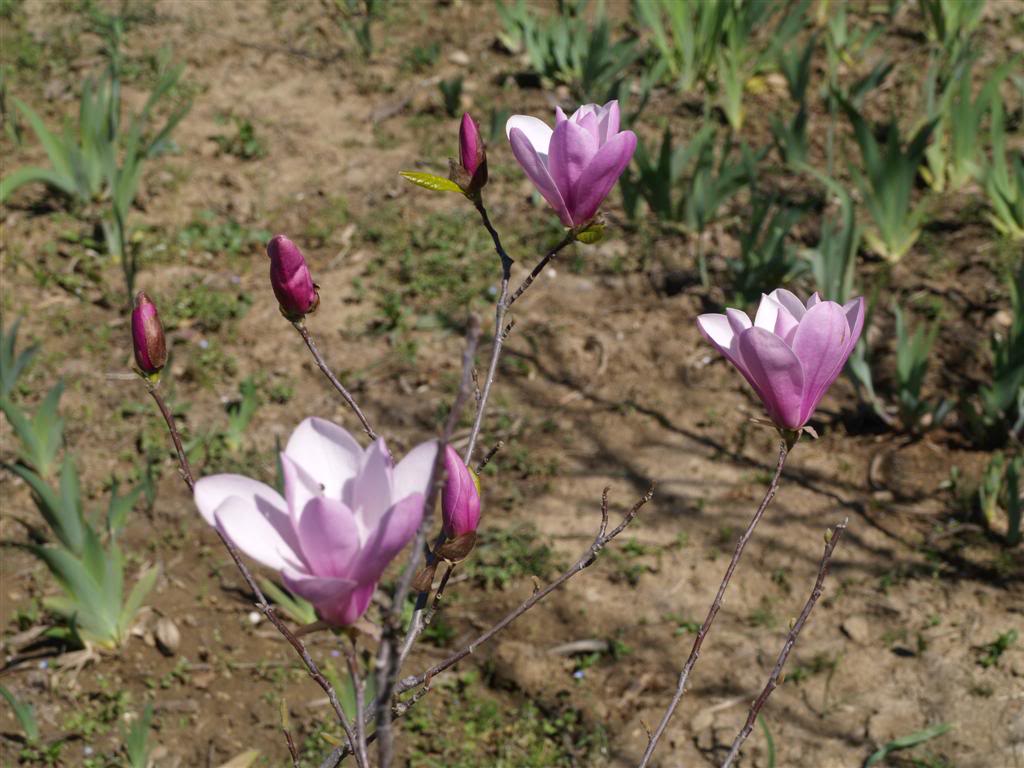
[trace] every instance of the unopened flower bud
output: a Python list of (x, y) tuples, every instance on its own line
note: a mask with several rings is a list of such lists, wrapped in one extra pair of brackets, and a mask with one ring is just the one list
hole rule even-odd
[(445, 450), (446, 481), (442, 491), (442, 514), (444, 531), (448, 537), (453, 539), (475, 531), (479, 523), (481, 503), (478, 481), (475, 474), (463, 462), (456, 451), (449, 444)]
[(293, 321), (298, 320), (316, 309), (319, 302), (319, 296), (304, 257), (299, 247), (284, 235), (277, 235), (267, 244), (267, 252), (271, 262), (270, 273), (271, 284), (280, 306), (283, 315)]
[(151, 375), (159, 373), (166, 363), (167, 355), (165, 337), (156, 306), (145, 293), (140, 291), (135, 297), (131, 320), (134, 356), (138, 367), (144, 374)]
[(465, 112), (461, 122), (459, 135), (460, 167), (455, 174), (458, 178), (452, 178), (468, 193), (474, 193), (478, 191), (486, 184), (488, 176), (485, 147), (476, 123), (469, 114)]

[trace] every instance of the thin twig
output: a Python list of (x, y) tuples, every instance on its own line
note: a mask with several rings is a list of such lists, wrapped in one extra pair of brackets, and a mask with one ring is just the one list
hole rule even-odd
[(359, 751), (359, 757), (365, 765), (370, 765), (367, 751), (367, 736), (365, 728), (366, 723), (363, 715), (365, 708), (365, 694), (364, 681), (359, 673), (356, 643), (355, 637), (351, 636), (351, 645), (344, 645), (347, 663), (355, 694), (356, 704), (356, 744)]
[(363, 429), (371, 441), (376, 440), (378, 436), (369, 423), (367, 419), (353, 397), (347, 389), (337, 378), (330, 369), (312, 339), (310, 334), (302, 320), (292, 322), (313, 356), (316, 363), (325, 376), (342, 397), (360, 421)]
[(555, 255), (574, 240), (574, 236), (570, 231), (559, 243), (546, 253), (513, 295), (508, 294), (512, 267), (514, 262), (502, 246), (500, 237), (490, 220), (481, 198), (477, 196), (473, 201), (484, 225), (491, 236), (497, 253), (501, 262), (502, 276), (495, 308), (495, 323), (490, 362), (481, 395), (478, 399), (476, 415), (463, 460), (469, 467), (482, 425), (490, 393), (497, 371), (504, 342), (512, 328), (512, 324), (505, 325), (505, 315), (512, 304), (528, 287)]
[(509, 307), (526, 291), (547, 265), (562, 249), (570, 244), (575, 240), (575, 234), (570, 230), (559, 243), (546, 253), (519, 287), (512, 295), (507, 303)]
[(492, 385), (495, 378), (504, 340), (502, 332), (504, 325), (504, 318), (508, 308), (509, 288), (512, 267), (514, 263), (503, 247), (498, 233), (491, 223), (481, 197), (477, 196), (474, 203), (484, 226), (490, 234), (501, 263), (502, 275), (495, 310), (495, 328), (490, 361), (483, 388), (478, 397), (476, 414), (463, 460), (465, 464), (469, 465), (479, 435)]
[(789, 450), (787, 442), (783, 439), (780, 444), (778, 462), (767, 491), (746, 529), (738, 541), (715, 598), (696, 636), (690, 654), (681, 671), (673, 697), (660, 722), (650, 739), (638, 768), (644, 768), (648, 765), (657, 745), (685, 692), (685, 687), (691, 672), (698, 660), (702, 644), (712, 625), (722, 605), (724, 594), (746, 546), (754, 530), (776, 493), (778, 484)]
[(444, 592), (455, 566), (455, 563), (447, 563), (446, 567), (436, 591), (429, 611), (424, 615), (423, 622), (425, 626), (429, 626), (440, 605), (443, 598)]
[[(636, 517), (642, 507), (652, 498), (654, 491), (653, 485), (625, 514), (619, 524), (611, 532), (607, 532), (609, 519), (608, 506), (608, 488), (604, 489), (602, 496), (600, 528), (592, 543), (576, 562), (556, 580), (543, 589), (535, 591), (529, 598), (462, 649), (423, 673), (403, 679), (393, 693), (398, 694), (417, 688), (410, 698), (392, 703), (391, 714), (395, 718), (404, 716), (429, 690), (434, 676), (446, 670), (470, 654), (570, 579), (593, 563), (605, 545), (620, 534)], [(333, 768), (352, 751), (349, 747), (343, 746), (335, 749), (322, 763), (320, 768)], [(368, 735), (368, 741), (373, 742), (377, 736), (376, 732)]]
[(300, 758), (292, 735), (289, 729), (286, 725), (282, 724), (282, 730), (286, 740), (287, 745), (292, 762), (293, 768), (301, 768)]
[(727, 757), (720, 768), (729, 768), (739, 753), (741, 747), (750, 734), (761, 710), (776, 687), (788, 657), (811, 612), (822, 594), (824, 581), (828, 574), (833, 552), (847, 528), (849, 518), (845, 519), (827, 533), (825, 546), (814, 587), (799, 616), (790, 629), (785, 642), (766, 684), (760, 694), (752, 704), (746, 722), (734, 741)]
[(478, 476), (490, 462), (500, 449), (504, 446), (504, 440), (499, 440), (484, 456), (477, 464), (474, 470)]
[(194, 489), (195, 482), (187, 456), (183, 447), (181, 436), (176, 427), (173, 415), (156, 387), (159, 386), (146, 378), (144, 380), (148, 391), (156, 403), (166, 423), (178, 457), (180, 473), (190, 492)]
[(399, 579), (392, 598), (390, 609), (384, 614), (381, 638), (376, 661), (378, 678), (376, 707), (376, 738), (378, 749), (378, 768), (389, 768), (393, 757), (393, 739), (391, 731), (392, 706), (391, 700), (396, 687), (401, 655), (398, 641), (401, 630), (401, 614), (414, 577), (418, 569), (423, 552), (432, 511), (436, 502), (444, 467), (444, 450), (451, 438), (472, 388), (472, 369), (480, 334), (480, 320), (474, 314), (470, 319), (463, 356), (462, 375), (459, 388), (446, 421), (431, 474), (424, 506), (424, 516), (417, 531), (410, 557)]
[(402, 693), (418, 686), (453, 666), (460, 661), (471, 654), (479, 647), (508, 626), (547, 596), (593, 563), (601, 550), (633, 521), (641, 508), (651, 499), (654, 490), (653, 486), (625, 515), (619, 525), (608, 534), (607, 529), (608, 516), (606, 496), (602, 503), (602, 521), (600, 529), (591, 544), (574, 564), (555, 580), (545, 587), (535, 592), (527, 599), (467, 645), (421, 674), (404, 679), (396, 689), (396, 693)]
[[(316, 665), (303, 643), (284, 623), (277, 615), (272, 605), (268, 602), (242, 558), (240, 552), (231, 540), (216, 525), (214, 529), (224, 545), (251, 592), (256, 596), (255, 606), (287, 640), (304, 663), (309, 674), (327, 695), (338, 719), (351, 745), (355, 745), (355, 734), (333, 687)], [(182, 447), (181, 438), (172, 415), (157, 387), (147, 381), (147, 388), (164, 418), (178, 455), (182, 477), (191, 492), (194, 488), (195, 482), (187, 456)], [(369, 768), (369, 764), (362, 762), (357, 754), (357, 764), (362, 768)]]

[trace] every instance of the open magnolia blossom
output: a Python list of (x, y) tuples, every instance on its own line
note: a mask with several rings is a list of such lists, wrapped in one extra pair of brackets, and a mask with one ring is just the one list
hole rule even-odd
[(507, 120), (506, 130), (515, 158), (546, 201), (551, 205), (565, 226), (576, 229), (582, 228), (594, 218), (599, 207), (629, 163), (636, 148), (637, 138), (632, 131), (619, 131), (620, 115), (618, 102), (613, 100), (602, 106), (587, 104), (582, 106), (568, 119), (560, 108), (556, 108), (556, 126), (553, 130), (539, 118), (523, 115), (514, 115)]
[(864, 301), (861, 296), (842, 305), (821, 299), (815, 292), (804, 305), (790, 290), (778, 289), (767, 295), (763, 295), (753, 323), (744, 312), (730, 308), (724, 314), (703, 314), (696, 320), (702, 333), (741, 372), (761, 399), (772, 421), (781, 429), (800, 430), (809, 420), (826, 392), (841, 372), (861, 334), (864, 317)]
[(220, 529), (237, 547), (258, 562), (279, 572), (288, 589), (312, 603), (323, 620), (342, 627), (354, 623), (365, 611), (384, 569), (414, 536), (422, 518), (425, 497), (437, 451), (435, 440), (418, 445), (395, 467), (381, 438), (364, 450), (345, 429), (321, 418), (307, 418), (294, 430), (281, 457), (285, 498), (266, 484), (244, 476), (228, 474), (209, 476), (195, 483), (194, 499), (205, 520)]

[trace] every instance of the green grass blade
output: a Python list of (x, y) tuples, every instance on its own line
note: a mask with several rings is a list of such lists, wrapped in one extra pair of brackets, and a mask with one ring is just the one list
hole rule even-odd
[(901, 737), (894, 739), (872, 754), (863, 764), (863, 768), (870, 768), (887, 758), (892, 752), (910, 748), (939, 736), (951, 730), (951, 725), (942, 723), (926, 729)]
[(0, 694), (8, 703), (11, 707), (26, 737), (26, 741), (31, 745), (39, 741), (40, 736), (38, 726), (32, 706), (29, 704), (20, 702), (6, 687), (0, 685)]

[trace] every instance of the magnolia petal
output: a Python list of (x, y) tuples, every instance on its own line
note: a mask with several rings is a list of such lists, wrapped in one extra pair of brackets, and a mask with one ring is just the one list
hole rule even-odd
[(568, 119), (564, 112), (560, 106), (556, 106), (556, 111), (555, 109), (556, 117), (556, 127), (558, 123), (559, 123), (564, 121)]
[(407, 453), (405, 457), (395, 467), (393, 476), (392, 497), (395, 501), (399, 501), (413, 494), (419, 494), (426, 496), (438, 449), (438, 443), (435, 439), (420, 444)]
[(512, 115), (506, 123), (506, 135), (511, 143), (513, 129), (520, 130), (529, 144), (541, 158), (546, 166), (552, 134), (552, 128), (536, 117), (525, 115)]
[(795, 294), (788, 290), (783, 288), (778, 288), (768, 296), (789, 311), (798, 322), (802, 319), (806, 311), (806, 307)]
[(706, 338), (722, 351), (729, 349), (736, 332), (726, 315), (714, 313), (698, 315), (697, 322), (698, 328)]
[(572, 226), (572, 221), (562, 195), (549, 172), (547, 164), (547, 154), (541, 155), (533, 146), (524, 131), (517, 127), (512, 127), (509, 137), (513, 154), (527, 176), (566, 226)]
[[(575, 224), (585, 223), (575, 215), (577, 197), (581, 191), (578, 187), (582, 175), (598, 152), (598, 145), (596, 135), (575, 121), (569, 120), (558, 124), (552, 136), (548, 164), (551, 177), (558, 188)], [(596, 128), (596, 123), (592, 116), (588, 116), (590, 123)]]
[(237, 496), (230, 496), (219, 505), (214, 514), (215, 526), (241, 551), (263, 565), (276, 570), (283, 570), (292, 562), (302, 560), (290, 519), (282, 509), (269, 510), (256, 508), (250, 501)]
[(323, 495), (324, 488), (290, 457), (282, 451), (280, 458), (284, 486), (285, 498), (289, 512), (294, 524), (297, 525), (301, 514), (307, 503), (312, 499)]
[(349, 572), (350, 576), (360, 583), (376, 582), (392, 560), (414, 537), (423, 515), (424, 497), (419, 494), (413, 494), (400, 501), (388, 510), (361, 549), (355, 567)]
[(351, 498), (346, 500), (354, 511), (363, 530), (369, 535), (376, 527), (381, 518), (391, 506), (393, 501), (392, 493), (393, 473), (392, 461), (383, 439), (379, 438), (366, 450), (360, 470), (353, 484)]
[(325, 495), (338, 500), (343, 498), (342, 492), (347, 482), (356, 476), (361, 463), (363, 451), (356, 440), (342, 427), (320, 418), (307, 418), (300, 423), (289, 439), (285, 453), (307, 472), (312, 479), (323, 487)]
[(599, 117), (600, 127), (601, 128), (600, 139), (602, 145), (619, 133), (620, 123), (620, 108), (617, 100), (612, 100), (602, 107), (602, 113)]
[(799, 359), (804, 373), (804, 390), (801, 407), (800, 422), (805, 422), (812, 414), (828, 388), (838, 375), (848, 355), (850, 330), (843, 308), (834, 302), (829, 301), (818, 304), (809, 309), (801, 321), (793, 339), (793, 350)]
[(315, 604), (336, 599), (341, 596), (348, 594), (359, 585), (351, 579), (312, 575), (291, 569), (284, 569), (281, 573), (282, 580), (287, 588), (294, 593)]
[(806, 303), (806, 308), (809, 309), (821, 302), (822, 300), (818, 292), (816, 291), (809, 297)]
[(366, 611), (370, 603), (377, 584), (373, 582), (356, 586), (348, 596), (331, 601), (327, 601), (318, 606), (318, 611), (322, 619), (338, 626), (347, 626), (356, 622)]
[(572, 217), (579, 224), (586, 223), (596, 214), (597, 210), (633, 157), (637, 143), (636, 135), (631, 131), (625, 131), (616, 135), (599, 149), (584, 171), (577, 184)]
[(726, 315), (718, 314), (702, 314), (697, 319), (698, 327), (704, 337), (710, 341), (727, 360), (733, 365), (750, 381), (750, 378), (743, 361), (738, 351), (738, 337), (735, 328)]
[(761, 328), (754, 327), (743, 332), (738, 339), (738, 350), (747, 369), (749, 379), (761, 398), (769, 415), (778, 426), (789, 429), (796, 429), (803, 425), (800, 420), (804, 377), (800, 360), (789, 346), (775, 334)]
[(324, 497), (317, 497), (310, 500), (301, 513), (298, 526), (298, 536), (303, 555), (311, 573), (334, 578), (347, 578), (355, 566), (360, 549), (360, 537), (354, 514), (347, 505), (337, 500)]
[(255, 511), (262, 509), (274, 510), (287, 515), (287, 506), (284, 499), (271, 487), (259, 481), (236, 474), (220, 474), (202, 478), (196, 482), (194, 489), (194, 499), (198, 509), (208, 524), (216, 525), (214, 514), (224, 501), (232, 497), (239, 497)]
[(748, 316), (743, 312), (739, 310), (731, 308), (726, 308), (726, 316), (734, 334), (738, 335), (743, 331), (751, 327), (751, 322)]
[(578, 125), (586, 130), (595, 140), (595, 149), (601, 145), (600, 129), (597, 113), (591, 113), (586, 115), (577, 122)]

